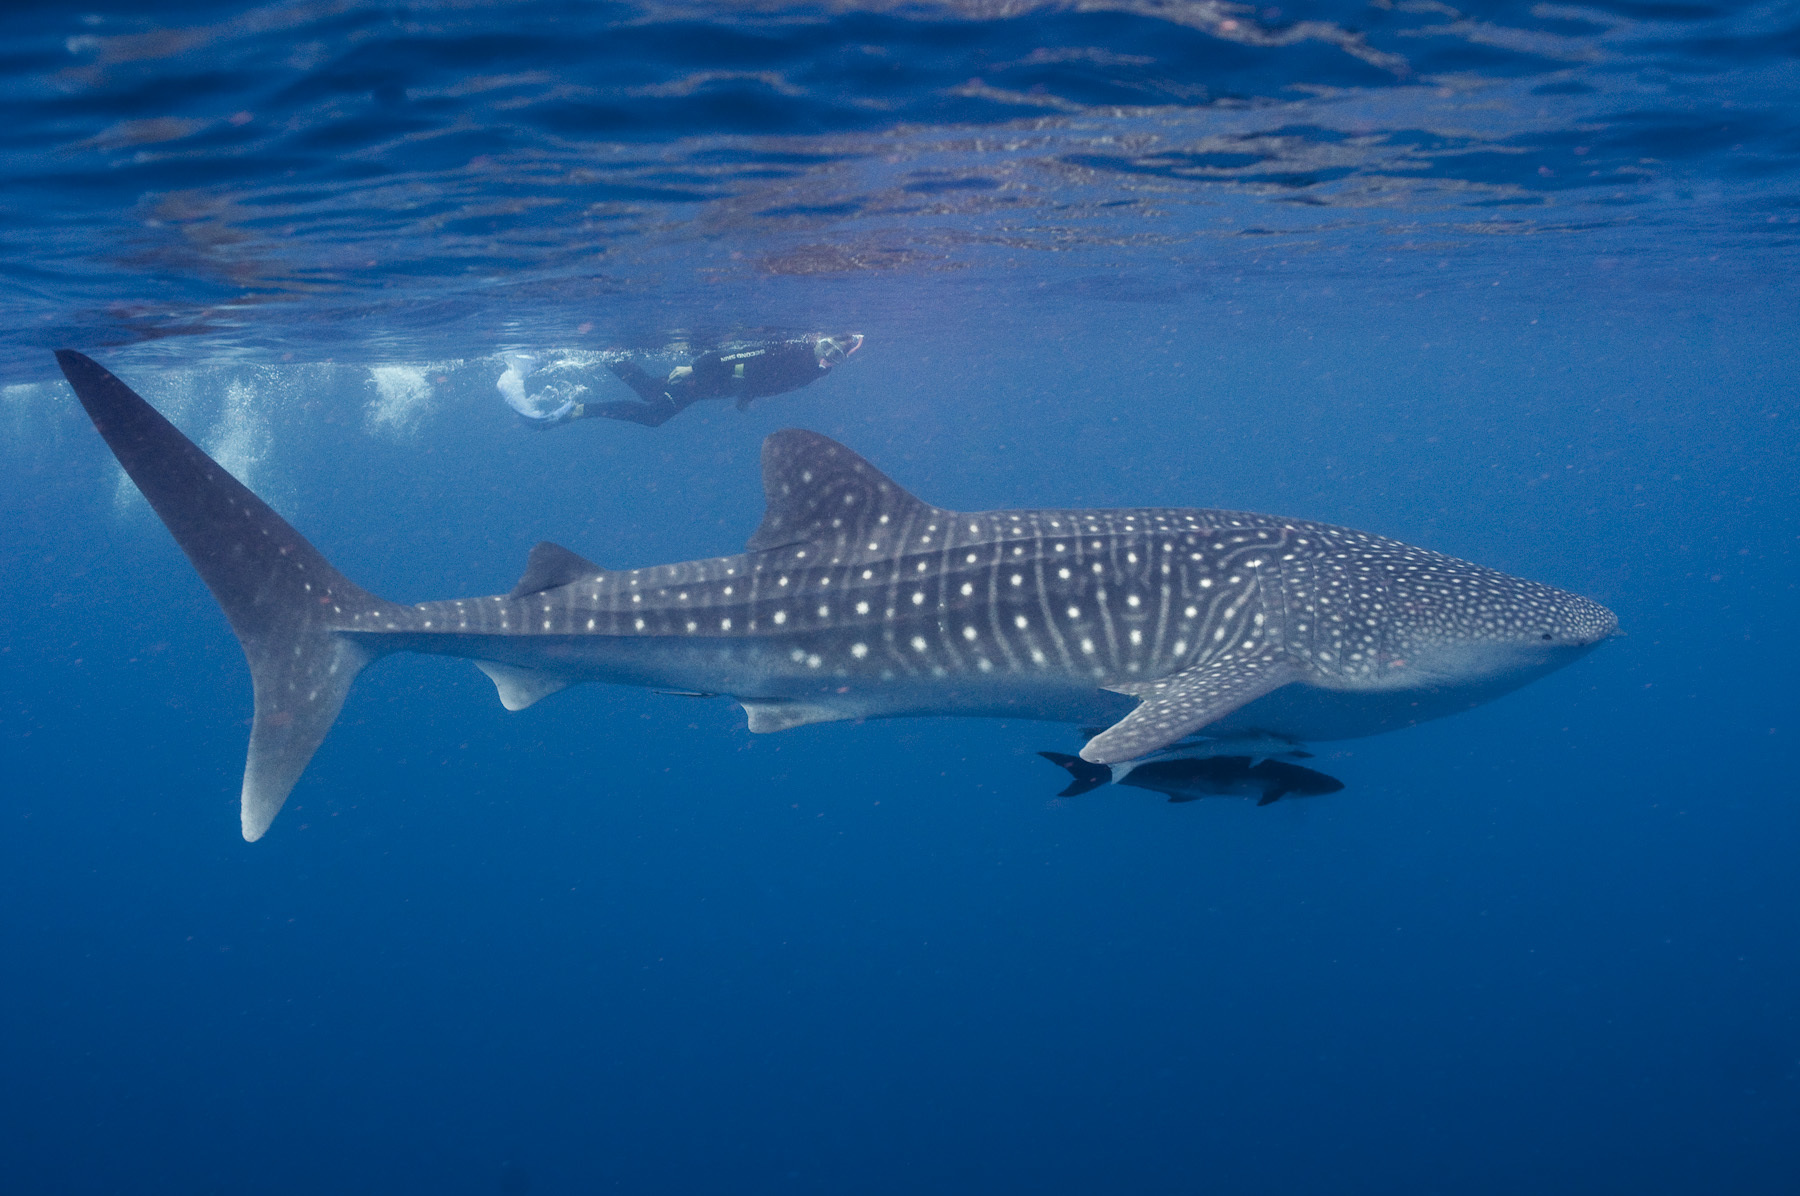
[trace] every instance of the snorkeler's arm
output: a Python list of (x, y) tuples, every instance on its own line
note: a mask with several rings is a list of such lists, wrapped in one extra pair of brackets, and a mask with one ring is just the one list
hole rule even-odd
[(829, 371), (829, 367), (822, 366), (809, 341), (790, 341), (774, 346), (742, 361), (738, 391), (741, 407), (747, 400), (779, 394), (805, 387)]

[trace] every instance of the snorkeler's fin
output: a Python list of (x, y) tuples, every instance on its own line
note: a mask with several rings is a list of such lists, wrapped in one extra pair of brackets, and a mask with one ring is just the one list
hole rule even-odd
[(355, 676), (373, 657), (368, 649), (339, 630), (359, 617), (377, 621), (404, 610), (353, 585), (283, 519), (209, 457), (124, 383), (82, 353), (62, 349), (55, 356), (79, 400), (126, 472), (168, 528), (225, 613), (244, 650), (253, 678), (254, 713), (241, 796), (241, 823), (245, 840), (262, 837), (336, 718)]

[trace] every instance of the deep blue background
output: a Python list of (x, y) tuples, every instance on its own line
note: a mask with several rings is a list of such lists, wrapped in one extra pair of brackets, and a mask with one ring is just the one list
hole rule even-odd
[(1114, 1190), (1786, 1191), (1796, 1174), (1795, 787), (1792, 776), (1795, 546), (1800, 529), (1787, 315), (1681, 310), (1539, 317), (1469, 299), (1262, 329), (1112, 308), (1109, 322), (944, 376), (933, 363), (971, 360), (981, 341), (871, 336), (868, 358), (750, 418), (700, 409), (658, 432), (587, 424), (536, 437), (508, 426), (483, 368), (408, 442), (365, 437), (355, 370), (278, 420), (272, 487), (322, 547), (360, 581), (404, 599), (501, 590), (540, 534), (620, 567), (731, 550), (757, 520), (756, 433), (794, 422), (839, 434), (932, 500), (959, 505), (1209, 502), (1344, 521), (1579, 589), (1615, 606), (1629, 635), (1572, 668), (1481, 711), (1375, 740), (1322, 746), (1320, 762), (1351, 788), (1316, 802), (1163, 804), (1132, 790), (1058, 802), (1059, 776), (1030, 753), (1073, 742), (1066, 728), (946, 721), (821, 726), (754, 738), (728, 705), (589, 686), (508, 716), (476, 671), (446, 660), (397, 658), (370, 672), (269, 838), (246, 846), (234, 825), (248, 680), (221, 616), (145, 509), (117, 510), (111, 465), (67, 398), (40, 400), (41, 455), (7, 484), (7, 756), (5, 1065), (9, 1152), (21, 1190), (496, 1191), (506, 1160), (538, 1190)]
[[(421, 87), (528, 65), (567, 32), (481, 8), (461, 67), (406, 49), (408, 12), (362, 7), (152, 55), (62, 44), (88, 27), (39, 13), (7, 61), (5, 311), (0, 464), (0, 1190), (35, 1193), (1096, 1192), (1790, 1193), (1800, 1186), (1800, 788), (1792, 765), (1800, 649), (1800, 300), (1791, 287), (1794, 196), (1791, 9), (1611, 5), (1621, 28), (1494, 4), (1448, 35), (1397, 32), (1441, 17), (1335, 5), (1283, 16), (1351, 24), (1413, 65), (1387, 75), (1318, 41), (1255, 50), (1137, 12), (974, 23), (942, 15), (790, 14), (756, 83), (780, 143), (706, 143), (716, 110), (615, 94), (673, 123), (641, 131), (639, 173), (731, 163), (709, 198), (635, 210), (618, 233), (571, 232), (561, 209), (510, 208), (498, 227), (407, 226), (368, 163), (473, 204), (507, 198), (401, 138), (406, 120), (346, 107), (351, 68)], [(1344, 793), (1263, 808), (1224, 798), (1173, 807), (1135, 789), (1057, 800), (1064, 777), (1033, 754), (1079, 742), (1058, 725), (941, 720), (829, 725), (753, 737), (732, 705), (589, 685), (509, 715), (466, 663), (403, 656), (371, 669), (267, 838), (243, 844), (236, 819), (250, 681), (224, 618), (87, 424), (42, 348), (68, 332), (234, 465), (354, 580), (399, 601), (505, 591), (540, 538), (619, 568), (736, 551), (760, 519), (759, 437), (787, 425), (834, 434), (929, 500), (954, 507), (1200, 505), (1266, 511), (1357, 526), (1588, 594), (1616, 609), (1626, 635), (1570, 668), (1481, 710), (1385, 737), (1315, 746)], [(496, 349), (614, 348), (682, 328), (780, 323), (860, 328), (868, 345), (830, 378), (743, 415), (706, 403), (659, 430), (592, 422), (532, 435), (498, 402)], [(1336, 183), (1196, 182), (1164, 138), (1183, 120), (1282, 124), (1294, 81), (1364, 89), (1428, 109), (1432, 136), (1505, 142), (1505, 154), (1433, 157), (1430, 179), (1510, 185), (1507, 226), (1484, 225), (1497, 192), (1391, 190), (1328, 191), (1394, 166), (1362, 157)], [(1214, 90), (1149, 114), (1069, 118), (1151, 139), (1114, 149), (1113, 181), (1050, 187), (970, 132), (1063, 135), (960, 83), (1052, 43), (1096, 52), (1038, 64), (1045, 94), (1093, 105), (1200, 79)], [(80, 143), (121, 120), (256, 107), (260, 141), (205, 149), (182, 201), (207, 214), (172, 232), (162, 182)], [(563, 72), (595, 88), (625, 51), (608, 42), (592, 68), (546, 57), (529, 118), (454, 103), (430, 119), (512, 130), (504, 152), (538, 155)], [(1629, 204), (1561, 195), (1576, 143), (1659, 162)], [(742, 28), (682, 42), (683, 12), (634, 35), (650, 81), (707, 70)], [(294, 261), (360, 256), (372, 240), (414, 252), (310, 290), (260, 254), (277, 238)], [(403, 361), (428, 384), (403, 419), (380, 421), (370, 365)], [(1341, 134), (1310, 125), (1256, 151), (1315, 164)], [(231, 206), (290, 184), (349, 198), (280, 199), (290, 231)], [(1761, 112), (1743, 143), (1691, 122), (1725, 104)], [(824, 68), (865, 43), (899, 65), (853, 79)], [(1496, 87), (1452, 116), (1430, 106), (1475, 74)], [(445, 266), (477, 243), (504, 248), (479, 278)], [(896, 192), (921, 204), (1024, 195), (1023, 207), (894, 207)], [(768, 214), (854, 191), (853, 211)], [(344, 120), (362, 137), (320, 149), (318, 124)], [(192, 85), (157, 107), (158, 70)], [(597, 30), (630, 10), (570, 9)], [(1206, 106), (1232, 88), (1267, 106)], [(238, 10), (187, 8), (196, 28)], [(859, 192), (842, 171), (889, 172)]]

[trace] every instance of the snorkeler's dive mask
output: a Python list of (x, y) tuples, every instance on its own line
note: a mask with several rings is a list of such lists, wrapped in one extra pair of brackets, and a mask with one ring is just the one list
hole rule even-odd
[(840, 363), (861, 347), (864, 338), (862, 333), (849, 333), (836, 336), (820, 336), (814, 346), (821, 368), (827, 368)]

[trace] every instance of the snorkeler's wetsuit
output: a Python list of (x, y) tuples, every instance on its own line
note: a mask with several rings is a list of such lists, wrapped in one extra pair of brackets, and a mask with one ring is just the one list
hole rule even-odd
[(804, 387), (830, 371), (832, 362), (819, 354), (814, 337), (767, 343), (731, 343), (697, 356), (688, 368), (675, 370), (667, 379), (657, 379), (629, 360), (612, 363), (610, 369), (637, 393), (640, 400), (581, 404), (567, 418), (607, 418), (631, 421), (655, 428), (695, 402), (706, 399), (734, 398), (740, 411), (748, 408), (751, 401)]

